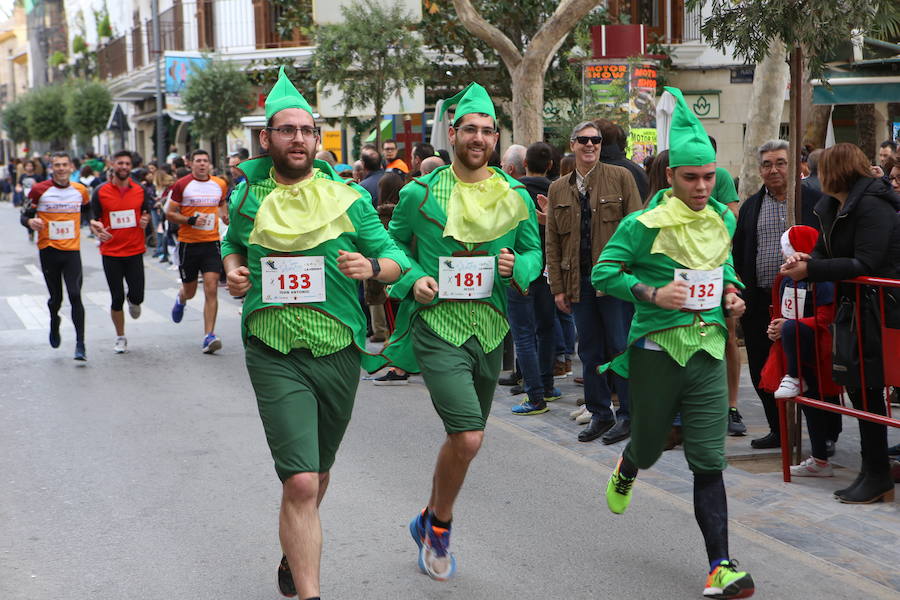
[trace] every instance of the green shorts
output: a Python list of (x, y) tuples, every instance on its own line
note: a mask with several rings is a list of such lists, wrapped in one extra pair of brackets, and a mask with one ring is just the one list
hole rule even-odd
[(270, 348), (255, 337), (251, 337), (246, 346), (245, 358), (247, 368), (257, 399), (258, 408), (277, 473), (282, 482), (297, 473), (310, 472), (323, 473), (329, 471), (350, 419), (360, 376), (360, 354), (353, 345), (332, 354), (315, 359), (308, 349), (296, 349), (285, 355)]
[(435, 408), (443, 422), (447, 434), (467, 431), (484, 430), (491, 406), (502, 362), (503, 344), (486, 354), (477, 339), (473, 336), (457, 347), (443, 339), (421, 318), (416, 318), (411, 327), (412, 343), (420, 369)]

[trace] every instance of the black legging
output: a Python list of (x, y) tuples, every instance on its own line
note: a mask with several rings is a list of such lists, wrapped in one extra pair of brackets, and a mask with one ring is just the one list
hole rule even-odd
[(80, 251), (65, 251), (50, 247), (39, 250), (41, 266), (49, 293), (48, 306), (52, 320), (57, 317), (63, 298), (63, 279), (65, 284), (71, 306), (71, 317), (76, 333), (76, 341), (84, 343), (85, 315), (81, 297), (82, 275), (82, 265), (80, 257)]
[(102, 256), (102, 262), (111, 296), (111, 311), (122, 311), (126, 295), (124, 286), (126, 282), (128, 289), (127, 296), (130, 303), (139, 305), (143, 302), (145, 281), (144, 276), (143, 253), (131, 256), (121, 257)]

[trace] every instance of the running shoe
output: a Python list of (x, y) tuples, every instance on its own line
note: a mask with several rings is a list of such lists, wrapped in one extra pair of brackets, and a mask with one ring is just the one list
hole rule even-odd
[(745, 435), (747, 428), (742, 421), (742, 416), (739, 412), (736, 407), (730, 407), (728, 414), (728, 434), (732, 436), (741, 436)]
[(620, 456), (616, 467), (609, 479), (606, 490), (606, 497), (608, 506), (611, 511), (616, 514), (620, 514), (624, 513), (630, 503), (632, 496), (632, 488), (636, 477), (629, 478), (620, 474), (620, 469), (623, 458)]
[(754, 594), (755, 588), (752, 578), (749, 573), (738, 570), (738, 564), (736, 560), (724, 560), (708, 575), (703, 595), (708, 598), (727, 599), (747, 598)]
[(61, 319), (57, 314), (51, 317), (50, 325), (49, 342), (52, 348), (58, 348), (61, 343), (60, 327)]
[(583, 412), (575, 418), (576, 424), (583, 425), (590, 423), (593, 418), (593, 414), (586, 408)]
[(545, 400), (537, 401), (532, 401), (526, 398), (523, 402), (511, 408), (511, 412), (515, 415), (520, 415), (520, 416), (541, 414), (547, 412), (549, 409)]
[(186, 303), (182, 303), (180, 294), (176, 294), (176, 298), (171, 314), (172, 318), (175, 323), (180, 323), (183, 319)]
[(127, 353), (127, 341), (126, 337), (122, 336), (118, 336), (115, 343), (114, 347), (114, 351), (119, 354)]
[(545, 390), (544, 394), (544, 398), (543, 398), (545, 402), (553, 402), (562, 398), (562, 393), (559, 389), (554, 387), (552, 390), (548, 391)]
[(134, 319), (138, 319), (141, 315), (141, 304), (135, 304), (128, 300), (128, 308), (130, 316)]
[(297, 595), (297, 593), (292, 574), (286, 555), (283, 555), (277, 571), (277, 579), (279, 592), (286, 597), (293, 597)]
[(389, 369), (385, 374), (372, 380), (373, 384), (377, 386), (390, 386), (407, 385), (408, 383), (409, 374), (405, 373), (401, 375), (397, 373), (395, 369)]
[(87, 360), (86, 355), (86, 351), (84, 342), (76, 342), (76, 347), (74, 355), (74, 360), (81, 361), (83, 362)]
[(587, 410), (586, 406), (582, 404), (572, 411), (569, 414), (570, 419), (574, 420), (583, 414)]
[(203, 347), (202, 349), (203, 353), (212, 354), (219, 350), (222, 346), (222, 342), (213, 333), (209, 333), (205, 338), (203, 342)]
[(834, 477), (832, 465), (827, 462), (822, 466), (814, 457), (810, 456), (799, 464), (790, 466), (790, 472), (793, 477)]
[(456, 557), (449, 551), (450, 537), (450, 528), (444, 528), (433, 525), (429, 514), (424, 525), (425, 534), (422, 538), (419, 553), (418, 561), (420, 569), (432, 578), (438, 581), (445, 581), (455, 574), (456, 568)]

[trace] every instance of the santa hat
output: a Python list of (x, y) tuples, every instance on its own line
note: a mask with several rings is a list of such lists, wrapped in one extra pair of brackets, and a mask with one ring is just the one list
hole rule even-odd
[(818, 239), (819, 232), (813, 227), (798, 225), (790, 228), (783, 233), (781, 239), (781, 245), (782, 251), (785, 257), (789, 257), (797, 252), (802, 252), (807, 254), (811, 253)]

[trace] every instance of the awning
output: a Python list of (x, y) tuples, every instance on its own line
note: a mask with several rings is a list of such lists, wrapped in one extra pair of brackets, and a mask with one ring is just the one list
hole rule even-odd
[(832, 88), (828, 89), (821, 80), (812, 80), (813, 90), (813, 103), (819, 105), (864, 104), (882, 102), (900, 102), (900, 75), (866, 76), (854, 73), (851, 77), (831, 77), (828, 81)]
[[(393, 138), (393, 119), (383, 119), (380, 127), (382, 140)], [(376, 131), (373, 129), (369, 136), (366, 137), (365, 142), (375, 142), (376, 138)]]

